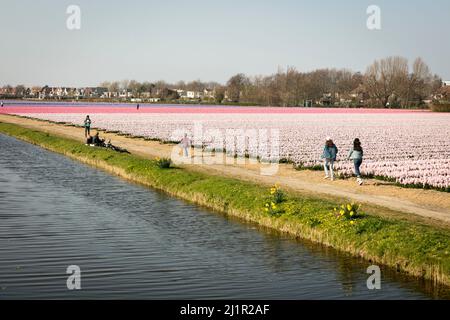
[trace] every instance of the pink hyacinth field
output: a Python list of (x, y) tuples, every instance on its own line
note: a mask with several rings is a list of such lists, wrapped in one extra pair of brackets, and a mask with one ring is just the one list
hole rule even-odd
[[(332, 137), (339, 150), (336, 167), (341, 175), (350, 176), (353, 171), (353, 163), (346, 158), (354, 138), (361, 139), (364, 150), (364, 161), (361, 169), (364, 175), (385, 178), (403, 185), (413, 185), (417, 187), (429, 187), (448, 191), (450, 187), (450, 114), (444, 114), (419, 111), (365, 109), (266, 108), (248, 107), (186, 106), (143, 106), (138, 110), (132, 105), (109, 105), (17, 104), (3, 107), (0, 112), (40, 119), (82, 125), (86, 115), (90, 115), (93, 127), (110, 131), (117, 131), (127, 134), (165, 141), (175, 141), (182, 138), (184, 133), (192, 135), (195, 126), (200, 124), (204, 132), (203, 137), (204, 143), (216, 148), (223, 148), (223, 141), (211, 138), (213, 132), (237, 129), (248, 131), (261, 129), (278, 130), (280, 134), (279, 141), (279, 158), (304, 167), (315, 167), (321, 164), (321, 155), (326, 137)], [(238, 153), (246, 153), (256, 157), (258, 146), (247, 142), (236, 146)]]

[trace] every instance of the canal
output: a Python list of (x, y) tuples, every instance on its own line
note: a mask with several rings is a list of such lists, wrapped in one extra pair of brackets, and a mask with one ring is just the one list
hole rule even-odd
[[(304, 241), (298, 241), (276, 232), (260, 228), (201, 208), (138, 185), (133, 184), (62, 156), (4, 135), (0, 134), (0, 299), (114, 299), (118, 298), (135, 299), (428, 299), (450, 297), (447, 288), (434, 286), (427, 282), (399, 275), (388, 269), (382, 269), (382, 289), (373, 291), (368, 290), (366, 269), (371, 263)], [(76, 264), (81, 270), (81, 290), (68, 290), (66, 268)]]

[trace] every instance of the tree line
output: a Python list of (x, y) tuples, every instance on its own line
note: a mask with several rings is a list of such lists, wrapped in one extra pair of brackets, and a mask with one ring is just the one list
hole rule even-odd
[[(250, 76), (240, 73), (233, 76), (224, 84), (213, 82), (203, 82), (199, 80), (188, 82), (181, 81), (173, 84), (162, 81), (155, 82), (128, 80), (101, 83), (100, 87), (107, 88), (109, 92), (128, 91), (134, 97), (157, 97), (166, 101), (172, 101), (180, 99), (179, 90), (202, 92), (209, 89), (214, 94), (199, 98), (208, 102), (290, 107), (320, 105), (328, 106), (413, 108), (420, 107), (427, 100), (433, 99), (434, 94), (442, 87), (442, 79), (437, 75), (432, 73), (429, 67), (422, 58), (416, 58), (410, 66), (408, 59), (401, 57), (388, 57), (373, 62), (364, 73), (356, 72), (346, 69), (320, 69), (308, 72), (302, 72), (293, 67), (281, 68), (275, 73), (270, 75)], [(26, 94), (27, 88), (19, 84), (14, 91), (16, 97)], [(4, 86), (3, 93), (13, 92), (11, 86)]]
[(335, 106), (342, 106), (391, 107), (402, 108), (419, 107), (436, 92), (442, 87), (442, 79), (438, 76), (433, 74), (428, 66), (421, 58), (417, 58), (410, 67), (407, 59), (402, 57), (389, 57), (384, 59), (378, 60), (368, 67), (364, 74), (345, 69), (322, 69), (309, 72), (299, 72), (293, 67), (289, 67), (285, 70), (280, 69), (277, 73), (267, 76), (259, 76), (249, 77), (243, 74), (238, 74), (230, 78), (225, 88), (229, 99), (237, 103), (253, 103), (262, 105), (285, 106), (304, 106), (308, 103)]
[(186, 83), (182, 82), (171, 84), (161, 81), (155, 83), (131, 81), (106, 83), (101, 84), (113, 91), (128, 89), (138, 96), (142, 92), (164, 92), (163, 89), (175, 90), (176, 89), (198, 91), (206, 89), (213, 89), (216, 103), (230, 102), (238, 104), (250, 104), (266, 106), (276, 106), (289, 107), (315, 105), (338, 106), (350, 107), (351, 106), (409, 108), (419, 107), (442, 87), (442, 79), (437, 75), (432, 73), (428, 65), (420, 58), (415, 59), (411, 65), (405, 57), (388, 57), (373, 62), (364, 73), (356, 72), (346, 69), (320, 69), (309, 72), (300, 72), (294, 67), (289, 67), (282, 69), (271, 75), (261, 76), (248, 76), (242, 73), (234, 75), (223, 85), (216, 82), (203, 82), (199, 80)]

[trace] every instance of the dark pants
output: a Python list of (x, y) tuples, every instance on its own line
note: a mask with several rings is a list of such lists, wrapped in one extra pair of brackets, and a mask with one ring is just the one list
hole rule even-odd
[(355, 171), (356, 176), (359, 178), (361, 177), (360, 168), (360, 167), (362, 163), (362, 159), (354, 159), (354, 163)]
[(90, 135), (90, 127), (85, 127), (85, 136), (88, 137), (86, 136)]

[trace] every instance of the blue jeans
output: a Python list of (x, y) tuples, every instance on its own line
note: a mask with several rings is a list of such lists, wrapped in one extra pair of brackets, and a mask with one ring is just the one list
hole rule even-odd
[(360, 169), (360, 167), (362, 163), (362, 159), (354, 159), (354, 163), (355, 173), (358, 178), (362, 177), (361, 176)]
[(324, 168), (326, 176), (330, 177), (330, 178), (334, 179), (334, 160), (332, 159), (325, 159)]

